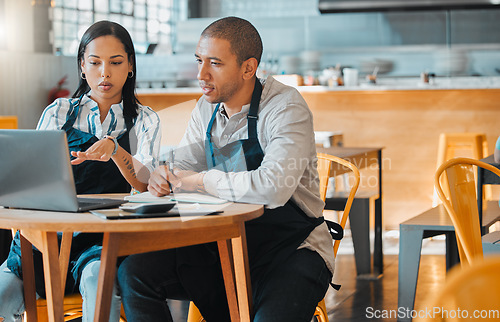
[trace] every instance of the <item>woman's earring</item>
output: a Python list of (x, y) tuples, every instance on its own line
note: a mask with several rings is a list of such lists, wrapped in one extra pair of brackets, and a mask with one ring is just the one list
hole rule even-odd
[(81, 78), (85, 80), (86, 78), (86, 77), (85, 73), (81, 72)]
[(128, 78), (133, 78), (134, 74), (134, 71), (132, 71), (128, 73)]

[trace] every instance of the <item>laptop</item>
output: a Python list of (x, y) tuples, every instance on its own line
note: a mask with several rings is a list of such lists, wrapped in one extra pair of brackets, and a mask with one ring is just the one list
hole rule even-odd
[(83, 212), (95, 209), (117, 207), (126, 201), (106, 198), (77, 198), (65, 131), (60, 130), (48, 131), (26, 130), (0, 130), (0, 206), (18, 208), (41, 210), (73, 212)]

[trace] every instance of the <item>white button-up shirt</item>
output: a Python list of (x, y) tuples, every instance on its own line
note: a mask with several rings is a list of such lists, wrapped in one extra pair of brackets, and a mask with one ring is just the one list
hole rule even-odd
[[(258, 139), (264, 154), (263, 162), (257, 170), (225, 173), (215, 169), (207, 170), (205, 151), (206, 129), (217, 104), (211, 104), (202, 97), (193, 111), (186, 132), (175, 153), (175, 165), (181, 168), (199, 171), (207, 171), (204, 177), (205, 189), (211, 194), (227, 200), (265, 205), (268, 209), (282, 206), (291, 198), (309, 217), (321, 217), (324, 205), (319, 195), (319, 183), (312, 114), (303, 98), (298, 91), (269, 77), (264, 83), (259, 108), (257, 126)], [(250, 105), (243, 106), (241, 111), (228, 118), (221, 103), (211, 130), (213, 144), (221, 147), (238, 140), (248, 138), (247, 117)], [(301, 246), (317, 251), (322, 257), (333, 274), (334, 266), (334, 258), (332, 240), (325, 222), (314, 229)]]
[[(158, 116), (150, 107), (139, 105), (138, 115), (129, 136), (131, 149), (131, 155), (145, 166), (152, 172), (159, 164), (159, 153), (161, 134), (160, 121)], [(97, 103), (86, 94), (82, 98), (79, 113), (73, 126), (73, 128), (92, 134), (101, 140), (105, 135), (117, 137), (126, 132), (126, 126), (123, 114), (123, 102), (112, 105), (103, 123), (100, 122), (100, 113)], [(78, 103), (79, 98), (61, 98), (56, 100), (44, 110), (37, 126), (37, 130), (60, 130), (66, 122), (71, 110), (69, 105)]]

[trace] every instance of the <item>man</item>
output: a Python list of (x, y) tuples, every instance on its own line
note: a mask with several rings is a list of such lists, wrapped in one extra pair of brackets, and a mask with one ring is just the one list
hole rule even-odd
[[(176, 152), (176, 167), (171, 173), (167, 167), (160, 167), (151, 176), (148, 188), (151, 193), (158, 196), (169, 194), (172, 185), (174, 191), (201, 191), (228, 200), (266, 205), (264, 215), (245, 224), (253, 295), (254, 321), (310, 321), (317, 304), (324, 296), (332, 277), (334, 265), (332, 241), (322, 215), (323, 203), (319, 196), (319, 184), (312, 118), (312, 114), (297, 90), (279, 83), (271, 77), (264, 81), (257, 79), (256, 73), (262, 52), (262, 44), (258, 31), (247, 21), (233, 16), (214, 21), (202, 33), (195, 54), (199, 69), (198, 78), (203, 94), (192, 114), (187, 130)], [(171, 321), (166, 298), (193, 300), (207, 321), (230, 321), (216, 243), (127, 257), (120, 266), (118, 276), (127, 318), (133, 321)]]

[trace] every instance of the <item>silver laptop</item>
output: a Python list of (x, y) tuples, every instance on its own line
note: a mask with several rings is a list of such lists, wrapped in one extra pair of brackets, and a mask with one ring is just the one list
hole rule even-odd
[(115, 207), (125, 202), (122, 200), (99, 198), (77, 198), (65, 131), (7, 130), (0, 130), (0, 206), (30, 209), (75, 212), (80, 212), (96, 209)]

